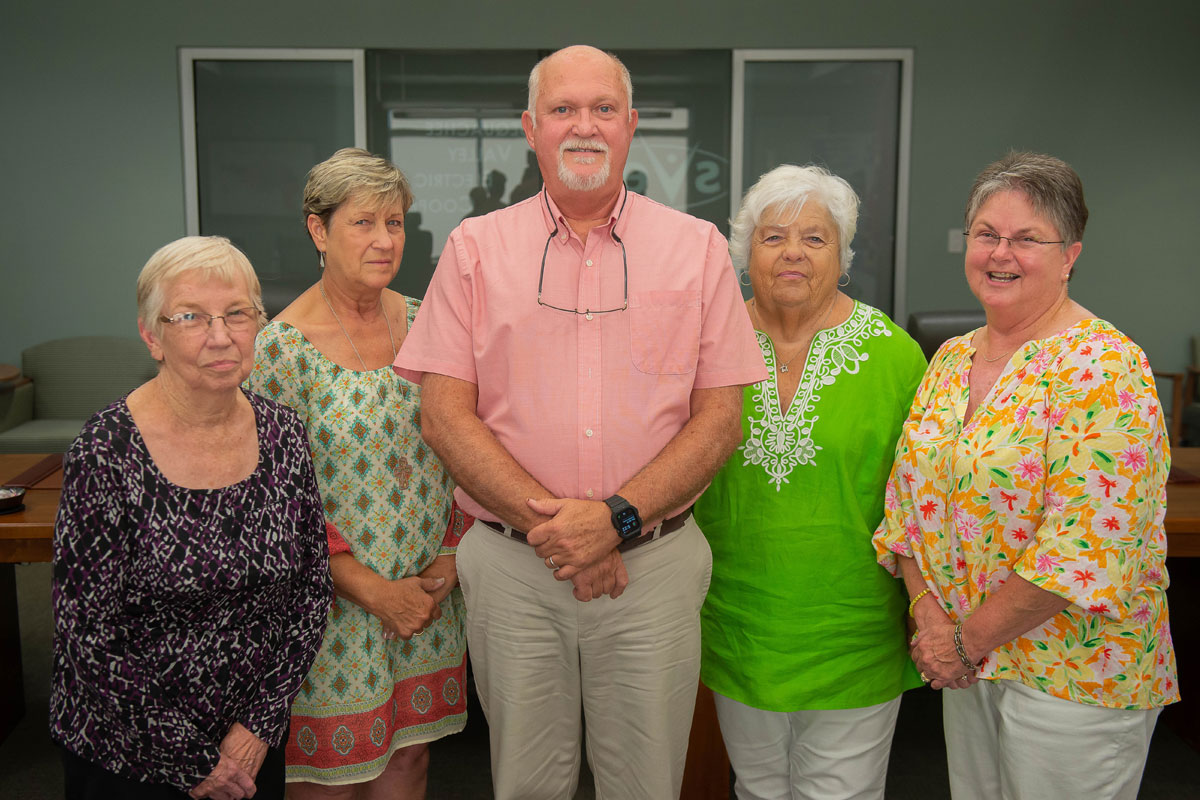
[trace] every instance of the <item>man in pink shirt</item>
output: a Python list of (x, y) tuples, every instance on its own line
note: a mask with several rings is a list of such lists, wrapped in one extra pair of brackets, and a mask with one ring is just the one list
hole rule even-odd
[(468, 607), (468, 642), (481, 701), (490, 726), (495, 797), (560, 799), (574, 795), (580, 763), (581, 710), (586, 715), (589, 757), (599, 798), (671, 798), (679, 794), (699, 670), (699, 612), (709, 581), (712, 554), (690, 515), (690, 505), (741, 440), (741, 386), (767, 376), (735, 279), (724, 238), (709, 224), (625, 190), (621, 178), (637, 118), (628, 71), (614, 56), (581, 45), (556, 52), (534, 67), (523, 125), (545, 181), (545, 191), (503, 210), (465, 221), (450, 235), (423, 305), (395, 363), (398, 373), (423, 385), (422, 434), (458, 481), (457, 501), (478, 520), (458, 549), (458, 570)]

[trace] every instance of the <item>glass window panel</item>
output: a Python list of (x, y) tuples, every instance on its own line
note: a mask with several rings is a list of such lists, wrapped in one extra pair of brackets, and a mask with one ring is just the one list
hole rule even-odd
[(199, 225), (200, 233), (225, 235), (248, 255), (262, 281), (273, 312), (317, 279), (316, 254), (301, 217), (303, 183), (310, 168), (340, 148), (355, 144), (353, 67), (351, 61), (219, 60), (193, 61)]
[(714, 223), (723, 234), (728, 234), (731, 70), (729, 50), (681, 50), (663, 51), (621, 50), (616, 52), (631, 72), (634, 86), (634, 105), (639, 111), (639, 125), (626, 167), (626, 179), (632, 188), (641, 182), (638, 172), (644, 173), (649, 198)]
[(862, 201), (853, 249), (856, 253), (850, 270), (851, 284), (843, 291), (888, 313), (892, 313), (896, 247), (897, 175), (901, 86), (901, 62), (897, 60), (863, 61), (749, 61), (745, 62), (744, 102), (743, 194), (763, 173), (783, 163), (823, 165), (849, 182)]
[[(385, 153), (404, 170), (414, 188), (416, 217), (409, 218), (405, 257), (393, 289), (422, 297), (448, 234), (466, 215), (489, 211), (537, 193), (542, 181), (519, 121), (527, 103), (527, 73), (547, 51), (373, 51), (368, 53), (368, 106), (372, 150)], [(619, 51), (633, 78), (639, 125), (624, 172), (631, 187), (660, 202), (714, 222), (724, 233), (727, 229), (729, 170), (728, 122), (731, 73), (729, 51)]]

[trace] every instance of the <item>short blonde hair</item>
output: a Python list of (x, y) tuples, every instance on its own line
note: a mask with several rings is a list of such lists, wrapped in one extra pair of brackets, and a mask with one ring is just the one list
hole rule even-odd
[(158, 249), (150, 258), (140, 272), (136, 288), (138, 316), (144, 327), (161, 337), (163, 306), (167, 287), (180, 276), (192, 272), (199, 272), (204, 278), (216, 278), (232, 286), (242, 279), (249, 290), (251, 303), (259, 310), (259, 328), (264, 327), (266, 320), (262, 308), (262, 295), (260, 281), (246, 255), (223, 236), (189, 236), (174, 241)]
[(334, 153), (330, 158), (314, 166), (308, 173), (303, 196), (303, 217), (306, 227), (309, 215), (316, 214), (327, 227), (331, 215), (340, 205), (352, 197), (361, 198), (382, 208), (400, 203), (405, 214), (409, 211), (414, 199), (409, 183), (400, 169), (387, 159), (359, 148), (343, 148)]

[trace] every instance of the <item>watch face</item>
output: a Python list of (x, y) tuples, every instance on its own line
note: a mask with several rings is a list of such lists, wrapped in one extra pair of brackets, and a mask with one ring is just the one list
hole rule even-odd
[(634, 509), (627, 507), (614, 514), (614, 522), (619, 536), (623, 539), (628, 539), (640, 532), (641, 523), (637, 513)]

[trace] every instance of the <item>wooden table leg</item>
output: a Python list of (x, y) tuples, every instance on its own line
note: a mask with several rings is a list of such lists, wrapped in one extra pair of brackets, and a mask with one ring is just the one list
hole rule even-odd
[(730, 800), (729, 786), (730, 762), (723, 743), (716, 712), (712, 691), (701, 682), (698, 687), (696, 705), (690, 735), (681, 795), (684, 800)]
[(25, 705), (21, 647), (14, 564), (0, 564), (0, 742), (4, 741), (25, 713)]

